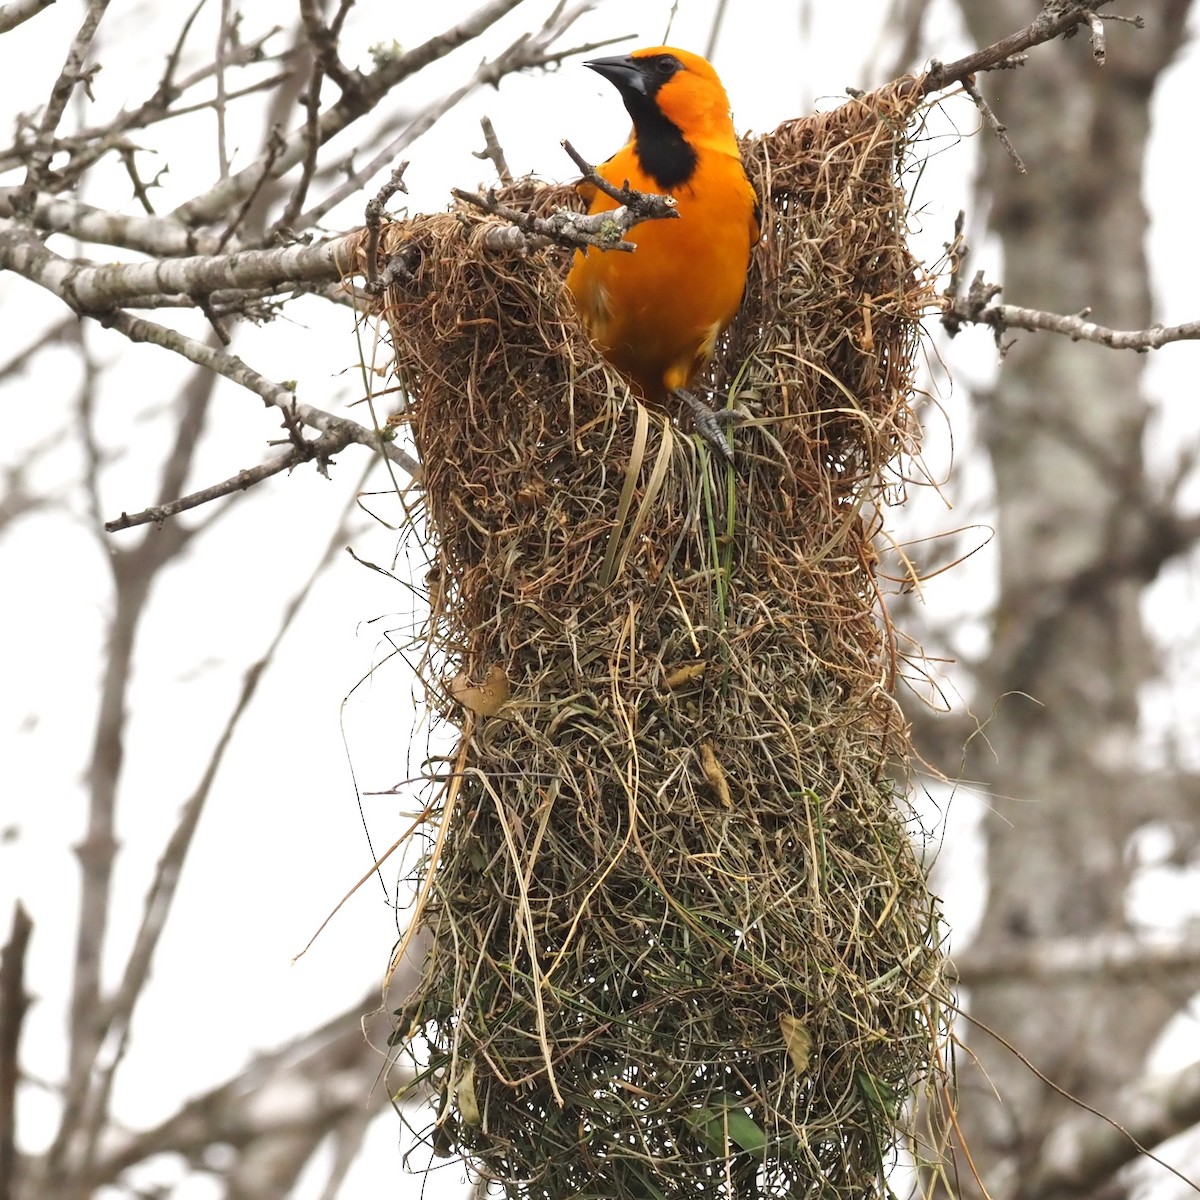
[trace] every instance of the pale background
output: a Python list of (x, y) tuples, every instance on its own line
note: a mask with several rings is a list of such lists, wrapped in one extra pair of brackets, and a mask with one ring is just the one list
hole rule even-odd
[[(363, 819), (379, 852), (399, 834), (414, 798), (355, 795), (389, 788), (418, 773), (429, 731), (413, 724), (417, 686), (386, 634), (410, 629), (415, 618), (406, 591), (340, 553), (312, 592), (234, 742), (209, 803), (118, 1088), (115, 1111), (133, 1127), (154, 1122), (191, 1094), (236, 1071), (254, 1049), (275, 1045), (337, 1011), (382, 973), (396, 935), (396, 863), (360, 889), (301, 960), (292, 962), (336, 902), (372, 864)], [(0, 819), (0, 920), (19, 896), (36, 920), (27, 982), (37, 998), (25, 1025), (23, 1060), (36, 1077), (53, 1080), (63, 1071), (64, 983), (76, 912), (77, 866), (70, 848), (83, 832), (81, 776), (94, 719), (102, 621), (110, 585), (96, 540), (82, 523), (78, 456), (68, 447), (41, 462), (38, 482), (71, 498), (68, 507), (31, 514), (1, 535), (0, 759), (5, 765)], [(163, 582), (138, 647), (121, 809), (114, 952), (124, 952), (158, 851), (203, 767), (248, 662), (265, 649), (285, 602), (312, 569), (357, 485), (366, 454), (354, 447), (342, 453), (331, 484), (307, 467), (267, 483), (261, 495), (203, 537)], [(785, 118), (837, 103), (846, 86), (879, 83), (892, 63), (878, 1), (732, 2), (714, 55), (741, 130), (767, 130)], [(512, 80), (466, 100), (408, 152), (411, 210), (444, 207), (448, 188), (484, 180), (478, 117), (490, 114), (514, 172), (570, 179), (561, 137), (598, 159), (623, 141), (628, 123), (612, 88), (574, 62), (553, 73)], [(1148, 177), (1158, 318), (1168, 324), (1197, 318), (1200, 255), (1194, 229), (1197, 180), (1192, 119), (1200, 55), (1189, 46), (1161, 86)], [(182, 374), (169, 354), (130, 345), (92, 325), (87, 337), (97, 359), (114, 364), (102, 383), (99, 432), (117, 462), (107, 476), (105, 517), (143, 507), (164, 446), (166, 409)], [(351, 315), (310, 300), (284, 320), (239, 334), (235, 349), (270, 378), (300, 380), (300, 397), (334, 412), (362, 393)], [(1176, 565), (1152, 589), (1147, 617), (1186, 648), (1146, 698), (1146, 754), (1168, 745), (1199, 746), (1200, 607), (1194, 575)], [(152, 86), (179, 19), (175, 4), (114, 3), (103, 29), (95, 94), (102, 110)], [(970, 193), (975, 149), (952, 132), (975, 133), (977, 113), (961, 101), (947, 104), (919, 194), (918, 252), (935, 259), (960, 207), (981, 227)], [(35, 372), (0, 383), (0, 465), (11, 465), (63, 424), (63, 406), (78, 384), (73, 353), (43, 355)], [(48, 91), (80, 12), (62, 1), (0, 42), (0, 120), (9, 125), (17, 105)], [(1147, 391), (1161, 403), (1150, 441), (1165, 469), (1175, 448), (1200, 434), (1200, 346), (1170, 346), (1153, 357)], [(967, 941), (980, 904), (980, 850), (972, 834), (982, 800), (959, 788), (949, 812), (937, 881), (959, 946)], [(380, 40), (412, 45), (472, 11), (465, 3), (410, 5), (359, 0), (342, 41), (351, 65)], [(224, 412), (201, 456), (209, 483), (258, 461), (277, 424), (249, 394), (221, 383)], [(987, 545), (962, 569), (929, 582), (924, 602), (958, 624), (964, 647), (980, 637), (994, 565)], [(524, 5), (487, 35), (439, 64), (380, 111), (399, 122), (543, 13)], [(966, 445), (970, 418), (960, 390), (994, 371), (995, 349), (978, 330), (939, 350), (949, 368), (936, 381), (959, 447)], [(416, 1195), (423, 1179), (399, 1174), (400, 1123), (385, 1111), (343, 1195)], [(579, 21), (572, 42), (631, 34), (624, 48), (661, 41), (672, 13), (668, 4), (607, 0)], [(988, 481), (961, 451), (946, 498), (922, 497), (916, 507), (924, 533), (987, 519)], [(64, 314), (52, 299), (20, 280), (0, 275), (0, 361)], [(186, 155), (165, 144), (164, 207), (187, 198), (215, 175), (211, 116), (197, 116)], [(1137, 911), (1146, 922), (1169, 924), (1200, 907), (1199, 881), (1166, 865), (1143, 874)], [(682, 0), (669, 36), (673, 44), (703, 50), (714, 17), (712, 3)], [(363, 558), (389, 566), (400, 551), (398, 534), (362, 516), (351, 542)], [(943, 3), (927, 27), (936, 54), (949, 60), (967, 49), (953, 4)], [(34, 1151), (50, 1136), (53, 1104), (25, 1094), (21, 1144)], [(1194, 1016), (1179, 1018), (1160, 1050), (1164, 1068), (1194, 1054), (1200, 1035)], [(429, 1195), (460, 1194), (460, 1171), (452, 1166), (433, 1175)], [(330, 215), (329, 230), (361, 224), (363, 196)], [(945, 462), (946, 423), (930, 426), (930, 461)], [(386, 494), (371, 507), (391, 522), (401, 513)], [(187, 1200), (207, 1194), (202, 1179), (176, 1193)], [(246, 129), (247, 157), (257, 154), (259, 127)]]

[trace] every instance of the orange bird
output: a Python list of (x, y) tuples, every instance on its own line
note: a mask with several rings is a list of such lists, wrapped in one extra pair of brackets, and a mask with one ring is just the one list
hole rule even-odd
[[(591, 338), (642, 398), (655, 403), (674, 393), (690, 405), (697, 429), (726, 463), (732, 458), (712, 409), (687, 388), (711, 358), (718, 338), (736, 314), (743, 295), (751, 249), (759, 237), (760, 208), (741, 159), (726, 93), (713, 67), (698, 55), (661, 45), (585, 63), (615, 85), (634, 123), (630, 142), (596, 169), (600, 176), (616, 186), (669, 195), (677, 199), (679, 219), (645, 221), (625, 236), (638, 247), (633, 252), (578, 250), (567, 283)], [(614, 209), (618, 202), (585, 180), (578, 186), (592, 213)]]

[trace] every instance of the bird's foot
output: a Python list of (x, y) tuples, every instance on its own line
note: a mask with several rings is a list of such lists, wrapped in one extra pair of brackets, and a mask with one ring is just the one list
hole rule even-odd
[(742, 414), (735, 410), (727, 409), (714, 410), (708, 403), (687, 389), (681, 388), (676, 392), (688, 405), (693, 415), (694, 426), (719, 459), (727, 465), (732, 466), (734, 462), (731, 448), (722, 431), (722, 426), (742, 419)]

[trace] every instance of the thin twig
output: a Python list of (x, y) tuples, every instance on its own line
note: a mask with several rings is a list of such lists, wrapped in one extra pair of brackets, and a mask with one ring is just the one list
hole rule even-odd
[[(127, 702), (139, 622), (144, 613), (144, 599), (158, 573), (187, 544), (191, 532), (176, 524), (159, 536), (126, 548), (109, 547), (107, 559), (113, 576), (113, 601), (108, 620), (107, 650), (88, 762), (86, 830), (75, 848), (81, 873), (70, 998), (68, 1058), (58, 1129), (42, 1160), (46, 1194), (52, 1194), (73, 1171), (78, 1132), (87, 1110), (93, 1068), (101, 1050), (103, 1035), (103, 964), (111, 913), (113, 867), (116, 853), (116, 807), (125, 759), (125, 742), (121, 734), (127, 720)], [(82, 393), (85, 422), (90, 420), (93, 376), (89, 374)], [(98, 468), (100, 451), (93, 437), (87, 442), (91, 473)], [(97, 485), (89, 478), (89, 488), (94, 496)]]
[(596, 170), (573, 146), (568, 140), (561, 142), (563, 148), (582, 173), (583, 179), (610, 197), (619, 205), (629, 208), (639, 220), (678, 216), (673, 199), (652, 193), (639, 192), (630, 187), (627, 179), (622, 186), (614, 185), (599, 174)]
[[(523, 251), (535, 249), (554, 243), (573, 248), (594, 246), (600, 249), (630, 252), (636, 249), (635, 244), (624, 239), (624, 235), (643, 219), (637, 216), (626, 206), (590, 215), (561, 209), (547, 217), (540, 217), (526, 211), (515, 209), (498, 201), (493, 190), (484, 195), (451, 188), (452, 196), (486, 214), (499, 217), (509, 225), (490, 228), (483, 242), (488, 249), (499, 251)], [(662, 216), (676, 216), (675, 212), (664, 212)]]
[(919, 52), (923, 41), (922, 30), (932, 0), (890, 0), (889, 12), (878, 24), (878, 32), (875, 43), (862, 68), (862, 79), (894, 78), (912, 71), (914, 64), (919, 61)]
[(37, 148), (29, 157), (26, 182), (31, 187), (40, 187), (48, 171), (52, 153), (47, 147), (60, 123), (68, 100), (79, 82), (90, 84), (91, 73), (83, 71), (83, 64), (110, 0), (89, 0), (87, 10), (70, 48), (63, 66), (52, 88), (50, 97), (38, 127), (36, 142)]
[(955, 222), (951, 241), (943, 244), (950, 270), (949, 280), (943, 294), (948, 309), (952, 308), (958, 297), (962, 270), (969, 253), (969, 248), (964, 236), (965, 214), (964, 210), (959, 210)]
[(943, 89), (953, 82), (962, 82), (969, 76), (981, 71), (1010, 68), (1024, 51), (1064, 34), (1070, 34), (1082, 24), (1090, 24), (1092, 17), (1110, 0), (1093, 0), (1092, 3), (1051, 7), (1047, 5), (1029, 25), (1017, 32), (948, 64), (934, 60), (921, 83), (922, 94), (929, 94)]
[[(186, 1102), (157, 1125), (124, 1134), (103, 1147), (90, 1183), (115, 1183), (125, 1172), (148, 1158), (173, 1153), (194, 1162), (222, 1131), (239, 1130), (239, 1144), (261, 1153), (264, 1148), (293, 1161), (306, 1155), (296, 1138), (311, 1129), (313, 1142), (320, 1142), (343, 1115), (367, 1107), (376, 1110), (387, 1103), (390, 1088), (370, 1085), (379, 1070), (378, 1038), (387, 1034), (378, 1021), (364, 1039), (364, 1016), (378, 1010), (379, 988), (374, 987), (321, 1027), (294, 1038), (274, 1050), (256, 1055), (233, 1075)], [(265, 1095), (290, 1097), (288, 1105), (263, 1105), (259, 1100)], [(415, 987), (415, 973), (411, 967), (400, 988)]]
[(338, 58), (336, 35), (324, 24), (316, 0), (301, 0), (301, 14), (313, 55), (313, 64), (307, 86), (300, 97), (306, 115), (302, 132), (303, 150), (300, 176), (293, 188), (283, 211), (263, 240), (267, 245), (296, 226), (316, 173), (320, 146), (320, 118), (322, 85), (327, 75), (340, 85), (344, 95), (350, 86), (350, 77)]
[[(191, 361), (248, 389), (293, 418), (328, 436), (311, 443), (298, 461), (315, 458), (324, 459), (353, 442), (380, 452), (411, 475), (419, 476), (419, 464), (384, 435), (349, 420), (297, 402), (293, 391), (263, 377), (234, 355), (127, 313), (112, 313), (106, 323), (136, 342), (150, 342), (179, 354)], [(106, 531), (111, 532), (161, 520), (158, 513), (170, 505), (164, 502), (133, 516), (126, 514), (105, 524)], [(221, 485), (211, 498), (241, 490), (243, 477), (247, 486), (260, 480), (240, 473)], [(266, 478), (287, 466), (286, 462), (260, 476)], [(197, 506), (187, 502), (179, 511)]]
[[(171, 109), (174, 100), (213, 76), (216, 65), (209, 61), (183, 79), (176, 82), (175, 75), (187, 35), (205, 0), (200, 0), (184, 24), (160, 81), (151, 97), (136, 108), (124, 110), (105, 123), (80, 129), (69, 135), (55, 137), (48, 146), (36, 146), (50, 155), (63, 151), (73, 156), (81, 153), (90, 154), (98, 141), (110, 147), (127, 132), (134, 129), (141, 130), (186, 111), (212, 108), (212, 98), (188, 109)], [(279, 27), (274, 27), (249, 44), (240, 48), (229, 64), (241, 66), (270, 60), (263, 49), (265, 43), (279, 32)], [(31, 146), (22, 142), (0, 151), (0, 170), (22, 165), (28, 157)], [(81, 169), (73, 160), (55, 171), (56, 180), (68, 183), (78, 178)], [(261, 84), (250, 90), (259, 90)]]
[(273, 476), (292, 469), (316, 457), (327, 462), (350, 441), (341, 434), (324, 436), (305, 444), (309, 448), (307, 452), (293, 448), (255, 467), (244, 469), (227, 479), (172, 501), (152, 506), (133, 515), (123, 511), (118, 518), (104, 522), (104, 532), (113, 533), (148, 524), (160, 525), (175, 516), (234, 493), (243, 492)]
[(223, 180), (228, 178), (230, 171), (227, 138), (228, 103), (226, 78), (227, 70), (227, 53), (234, 36), (234, 24), (237, 19), (232, 8), (232, 0), (221, 0), (220, 18), (214, 60), (215, 65), (213, 110), (216, 121), (218, 168), (218, 178)]
[(317, 224), (338, 204), (361, 191), (377, 173), (396, 160), (411, 144), (464, 99), (485, 84), (496, 86), (503, 77), (516, 71), (548, 65), (566, 57), (589, 51), (607, 43), (594, 43), (551, 52), (547, 45), (563, 32), (578, 10), (573, 10), (532, 38), (522, 37), (494, 60), (484, 60), (470, 79), (434, 103), (424, 106), (419, 114), (363, 167), (350, 172), (346, 181), (297, 219), (302, 229)]
[(33, 358), (42, 351), (63, 340), (78, 329), (76, 317), (72, 314), (46, 329), (32, 342), (23, 349), (17, 352), (0, 364), (0, 380), (25, 369)]
[(1014, 163), (1019, 173), (1027, 174), (1026, 167), (1007, 134), (1007, 128), (1000, 120), (982, 95), (971, 76), (967, 76), (962, 82), (963, 88), (974, 103)]
[[(1092, 3), (1046, 3), (1037, 17), (1025, 29), (949, 64), (933, 59), (921, 86), (924, 94), (941, 90), (953, 82), (959, 82), (978, 108), (1021, 173), (1025, 173), (1025, 166), (1006, 133), (1006, 128), (983, 98), (974, 81), (975, 72), (1017, 67), (1025, 61), (1024, 50), (1060, 36), (1071, 37), (1079, 26), (1086, 25), (1090, 28), (1094, 59), (1103, 67), (1106, 54), (1102, 16), (1098, 10), (1110, 0), (1092, 0)], [(1141, 18), (1112, 18), (1125, 19), (1139, 27), (1145, 25)]]
[(141, 204), (146, 214), (152, 217), (156, 215), (155, 210), (146, 186), (138, 174), (135, 158), (135, 151), (132, 146), (125, 145), (117, 147), (118, 154), (130, 179), (135, 196)]
[(267, 139), (267, 152), (262, 170), (256, 183), (247, 193), (218, 240), (219, 247), (223, 249), (238, 232), (250, 209), (268, 183), (274, 178), (273, 167), (277, 159), (283, 152), (285, 145), (283, 138), (278, 128), (272, 127), (269, 131)]
[[(522, 0), (493, 0), (466, 20), (408, 52), (382, 62), (376, 70), (362, 77), (355, 89), (344, 95), (321, 115), (319, 133), (322, 145), (376, 107), (400, 82), (464, 44), (480, 36), (516, 6)], [(185, 225), (198, 225), (214, 221), (255, 187), (264, 174), (264, 163), (261, 159), (179, 207), (173, 215)], [(302, 127), (284, 137), (284, 151), (276, 157), (271, 170), (282, 175), (301, 161), (305, 150), (304, 131)]]
[(479, 120), (485, 139), (485, 146), (483, 150), (472, 152), (474, 158), (491, 161), (501, 185), (509, 185), (513, 179), (502, 147), (497, 137), (493, 124), (489, 117), (485, 115)]
[[(314, 83), (318, 76), (326, 76), (334, 81), (344, 94), (353, 92), (361, 85), (361, 76), (345, 67), (339, 56), (338, 41), (342, 24), (353, 0), (343, 0), (333, 22), (329, 26), (324, 23), (320, 5), (314, 0), (300, 0), (300, 12), (307, 39), (312, 50), (315, 63)], [(314, 89), (310, 83), (310, 92)]]
[[(197, 0), (182, 26), (166, 62), (163, 74), (149, 104), (164, 112), (182, 92), (187, 89), (187, 83), (176, 86), (175, 75), (189, 34), (204, 5), (207, 0)], [(257, 44), (260, 49), (267, 37), (263, 37)], [(210, 69), (215, 73), (218, 65), (213, 62)], [(268, 37), (277, 32), (277, 28), (266, 35)]]
[[(61, 192), (75, 185), (88, 168), (112, 151), (141, 150), (126, 138), (123, 132), (110, 128), (89, 140), (84, 140), (81, 134), (57, 138), (54, 144), (55, 151), (70, 153), (69, 162), (55, 172), (53, 183), (56, 190)], [(190, 104), (177, 106), (158, 112), (145, 114), (138, 129), (147, 129), (160, 122), (212, 109), (215, 100), (210, 98)], [(229, 92), (226, 100), (233, 101), (251, 95), (275, 89), (279, 84), (292, 78), (292, 72), (285, 71)], [(22, 162), (26, 154), (7, 151), (0, 155), (0, 169), (16, 160)]]
[(710, 25), (709, 32), (704, 51), (704, 57), (711, 60), (714, 56), (728, 4), (728, 0), (718, 0)]
[(330, 211), (344, 201), (361, 192), (374, 176), (398, 158), (405, 150), (481, 84), (477, 76), (431, 104), (422, 107), (419, 115), (415, 118), (362, 167), (350, 170), (345, 180), (300, 216), (296, 223), (302, 228), (310, 228), (319, 224)]
[[(96, 758), (108, 768), (96, 771), (89, 827), (111, 830), (115, 812), (115, 794), (124, 755), (120, 735), (131, 668), (129, 646), (135, 642), (137, 626), (144, 612), (145, 595), (159, 570), (179, 555), (197, 531), (177, 525), (159, 537), (118, 548), (106, 543), (103, 548), (113, 565), (117, 592), (110, 644), (116, 647), (107, 670), (106, 702), (98, 724)], [(92, 1131), (110, 1116), (107, 1094), (97, 1092), (98, 1064), (109, 1045), (112, 1025), (111, 1006), (105, 1002), (88, 1014), (89, 1040), (71, 1076), (60, 1134), (55, 1146), (71, 1153), (69, 1172), (77, 1177), (87, 1172), (86, 1159), (91, 1153)], [(181, 393), (182, 411), (174, 432), (174, 440), (160, 471), (158, 494), (173, 494), (192, 470), (217, 376), (208, 371), (194, 371)], [(92, 526), (98, 537), (101, 523), (100, 467), (105, 458), (94, 432), (96, 379), (98, 375), (84, 338), (83, 345), (89, 374), (79, 400), (87, 466), (85, 478)], [(102, 945), (108, 916), (105, 898), (110, 883), (101, 870), (112, 871), (111, 856), (85, 862), (86, 908), (80, 916), (80, 929), (92, 940)]]
[(1006, 304), (992, 304), (993, 299), (1001, 290), (1001, 285), (987, 282), (982, 271), (976, 274), (966, 295), (943, 293), (947, 300), (941, 321), (952, 337), (966, 324), (987, 325), (992, 331), (1003, 352), (1002, 337), (1010, 329), (1058, 333), (1077, 341), (1081, 340), (1096, 343), (1117, 350), (1149, 351), (1174, 342), (1200, 339), (1200, 320), (1169, 326), (1156, 325), (1142, 330), (1116, 330), (1089, 321), (1089, 308), (1073, 315), (1058, 314)]
[(338, 10), (330, 24), (330, 29), (332, 36), (336, 39), (340, 38), (341, 32), (350, 10), (356, 2), (356, 0), (340, 0)]
[(16, 1151), (15, 1140), (17, 1087), (20, 1078), (19, 1041), (28, 1002), (24, 984), (25, 958), (33, 923), (20, 901), (15, 904), (8, 942), (0, 952), (0, 1200), (9, 1200), (16, 1195)]
[(1090, 27), (1093, 52), (1093, 56), (1098, 66), (1104, 66), (1106, 61), (1106, 37), (1103, 21), (1109, 21), (1127, 23), (1138, 29), (1145, 29), (1145, 19), (1140, 15), (1101, 14), (1097, 12), (1088, 12), (1088, 22)]
[(142, 917), (120, 984), (107, 1010), (106, 1034), (117, 1042), (110, 1060), (98, 1071), (92, 1094), (92, 1110), (84, 1129), (85, 1150), (79, 1175), (90, 1178), (108, 1113), (112, 1085), (127, 1048), (134, 1010), (144, 991), (156, 951), (173, 904), (191, 845), (208, 797), (233, 738), (258, 689), (259, 683), (317, 580), (347, 540), (352, 509), (348, 508), (308, 577), (287, 604), (272, 639), (260, 658), (245, 671), (240, 693), (213, 748), (197, 786), (184, 805), (175, 828), (161, 854), (143, 905)]
[(76, 332), (78, 356), (82, 370), (77, 402), (79, 436), (83, 451), (82, 480), (88, 508), (89, 529), (96, 531), (102, 519), (101, 473), (107, 459), (96, 429), (96, 412), (101, 370), (89, 341), (77, 323)]
[(1106, 43), (1103, 22), (1099, 14), (1095, 12), (1088, 12), (1087, 19), (1090, 27), (1093, 52), (1093, 56), (1098, 66), (1106, 65)]
[(366, 276), (368, 288), (373, 291), (377, 291), (377, 260), (379, 240), (387, 204), (397, 192), (408, 193), (403, 178), (409, 164), (407, 160), (399, 163), (393, 170), (389, 178), (374, 197), (366, 203), (364, 215), (367, 238), (365, 253), (366, 261)]
[(347, 419), (296, 401), (294, 392), (289, 388), (266, 379), (240, 359), (225, 351), (215, 349), (180, 333), (121, 311), (113, 314), (104, 323), (136, 342), (149, 342), (179, 354), (197, 364), (217, 373), (260, 396), (265, 402), (287, 412), (294, 412), (302, 423), (323, 433), (332, 433), (382, 453), (410, 474), (418, 473), (418, 464), (380, 433)]

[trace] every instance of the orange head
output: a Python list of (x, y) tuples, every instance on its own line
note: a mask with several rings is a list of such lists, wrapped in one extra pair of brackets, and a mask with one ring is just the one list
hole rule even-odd
[(636, 151), (644, 170), (665, 191), (689, 179), (696, 164), (696, 151), (707, 144), (736, 145), (728, 97), (712, 65), (698, 55), (673, 47), (657, 46), (637, 50), (629, 55), (592, 60), (584, 64), (614, 83), (633, 121)]

